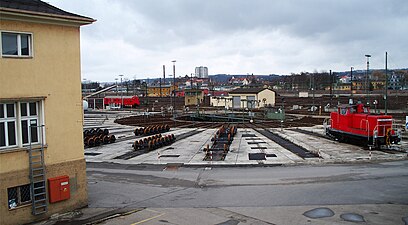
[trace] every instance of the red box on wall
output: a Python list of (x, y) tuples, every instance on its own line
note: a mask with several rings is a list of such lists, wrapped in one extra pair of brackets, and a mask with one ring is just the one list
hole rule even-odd
[(69, 176), (64, 175), (66, 176), (61, 176), (48, 179), (49, 203), (53, 203), (68, 199), (70, 198), (70, 193)]

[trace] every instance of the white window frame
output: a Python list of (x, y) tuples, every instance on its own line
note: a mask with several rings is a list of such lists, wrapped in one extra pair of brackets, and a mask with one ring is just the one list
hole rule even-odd
[[(16, 134), (16, 145), (11, 145), (13, 146), (8, 145), (8, 136), (5, 136), (6, 140), (6, 146), (1, 146), (0, 151), (8, 150), (15, 148), (27, 148), (30, 144), (31, 138), (30, 132), (28, 132), (28, 143), (23, 143), (23, 134), (22, 121), (28, 121), (27, 126), (30, 127), (30, 120), (37, 120), (37, 136), (38, 141), (34, 142), (31, 142), (32, 145), (37, 145), (42, 142), (45, 146), (46, 141), (45, 137), (44, 118), (44, 100), (20, 100), (22, 101), (4, 102), (0, 102), (1, 105), (2, 103), (5, 107), (8, 104), (13, 104), (15, 111), (15, 118), (13, 118), (15, 122), (16, 130), (15, 128)], [(27, 116), (22, 116), (21, 111), (21, 104), (27, 104), (28, 107), (30, 103), (34, 102), (36, 103), (36, 109), (37, 115), (33, 116), (29, 114), (29, 108), (27, 108)], [(1, 122), (10, 120), (6, 117), (0, 119)], [(5, 112), (6, 114), (6, 109)]]
[[(26, 146), (30, 145), (30, 140), (32, 145), (33, 144), (38, 144), (40, 143), (40, 139), (39, 114), (39, 102), (37, 101), (32, 102), (28, 101), (26, 102), (19, 102), (19, 106), (20, 110), (19, 109), (20, 117), (20, 123), (21, 129), (19, 129), (21, 138), (22, 146)], [(27, 144), (23, 142), (23, 130), (22, 123), (23, 121), (27, 121), (27, 128), (30, 129), (31, 122), (32, 120), (36, 120), (37, 128), (36, 127), (37, 133), (37, 141), (33, 142), (31, 139), (30, 134), (32, 135), (32, 131), (31, 130), (27, 130), (28, 140)], [(35, 103), (35, 105), (36, 115), (31, 115), (30, 112), (30, 103)], [(26, 116), (21, 115), (21, 107), (22, 103), (26, 105)]]
[[(4, 30), (0, 30), (0, 53), (2, 57), (13, 58), (13, 57), (18, 58), (31, 58), (34, 56), (33, 39), (33, 33), (28, 32), (8, 31)], [(16, 34), (17, 36), (17, 55), (11, 55), (3, 54), (2, 34), (5, 33)], [(29, 37), (28, 45), (29, 53), (28, 55), (22, 55), (21, 52), (22, 51), (21, 44), (21, 35), (28, 35)]]
[[(17, 111), (16, 104), (12, 103), (0, 103), (1, 104), (3, 104), (3, 108), (4, 118), (0, 118), (0, 122), (4, 123), (5, 134), (8, 134), (6, 135), (5, 136), (5, 146), (0, 146), (0, 149), (5, 148), (10, 148), (18, 146), (17, 125)], [(9, 138), (8, 123), (10, 122), (14, 122), (14, 128), (15, 126), (14, 132), (15, 130), (14, 134), (16, 138), (16, 144), (14, 145), (10, 145), (8, 136)], [(7, 114), (7, 105), (9, 104), (13, 104), (14, 112), (14, 117), (10, 117), (10, 119)]]

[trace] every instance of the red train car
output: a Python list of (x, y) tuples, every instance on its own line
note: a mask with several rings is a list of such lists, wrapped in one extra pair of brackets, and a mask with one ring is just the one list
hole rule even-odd
[(108, 96), (104, 97), (104, 105), (117, 106), (121, 106), (122, 104), (122, 98), (123, 100), (123, 107), (135, 107), (140, 105), (140, 101), (138, 97), (136, 96)]
[(330, 126), (326, 126), (326, 134), (342, 142), (348, 142), (360, 145), (371, 146), (378, 148), (383, 145), (388, 146), (392, 144), (396, 144), (400, 142), (400, 136), (393, 128), (393, 121), (392, 116), (381, 114), (370, 114), (370, 109), (362, 104), (358, 104), (354, 105), (339, 105), (337, 112), (331, 112), (330, 119)]

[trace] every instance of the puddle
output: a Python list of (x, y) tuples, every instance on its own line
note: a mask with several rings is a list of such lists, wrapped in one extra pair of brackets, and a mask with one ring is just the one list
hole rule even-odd
[(340, 217), (344, 220), (350, 222), (365, 222), (364, 217), (358, 214), (350, 213), (344, 213), (346, 214), (341, 214)]
[(314, 218), (312, 219), (319, 218), (331, 217), (335, 214), (334, 213), (331, 209), (327, 208), (317, 208), (304, 212), (303, 215), (309, 218)]

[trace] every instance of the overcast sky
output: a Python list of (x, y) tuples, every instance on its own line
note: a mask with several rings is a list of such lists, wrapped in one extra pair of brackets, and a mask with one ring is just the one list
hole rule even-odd
[(408, 0), (212, 0), (48, 0), (44, 1), (67, 11), (94, 18), (98, 22), (81, 28), (81, 36), (82, 78), (95, 81), (113, 81), (120, 74), (129, 79), (157, 78), (162, 76), (162, 66), (166, 64), (166, 76), (173, 74), (171, 61), (176, 60), (176, 76), (194, 73), (195, 66), (207, 66), (210, 75), (217, 74), (283, 74), (298, 73), (302, 71), (348, 71), (352, 65), (356, 69), (365, 69), (366, 63), (365, 54), (371, 54), (370, 68), (385, 68), (385, 52), (388, 51), (389, 68), (408, 68)]

